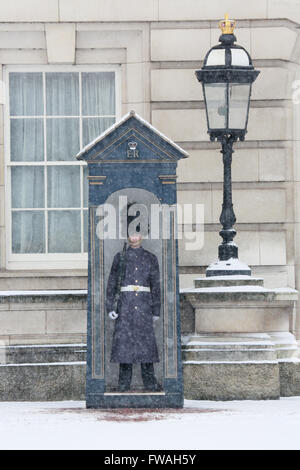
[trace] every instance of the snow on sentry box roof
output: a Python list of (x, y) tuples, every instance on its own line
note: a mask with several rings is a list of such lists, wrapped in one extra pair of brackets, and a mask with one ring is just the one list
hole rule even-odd
[(140, 116), (133, 110), (125, 115), (117, 122), (108, 128), (101, 134), (88, 144), (79, 151), (75, 158), (79, 159), (83, 155), (95, 145), (102, 140), (113, 131), (120, 126), (130, 118), (134, 117), (144, 125), (170, 144), (177, 150), (183, 154), (184, 158), (186, 158), (190, 155), (178, 145), (171, 140), (149, 123)]

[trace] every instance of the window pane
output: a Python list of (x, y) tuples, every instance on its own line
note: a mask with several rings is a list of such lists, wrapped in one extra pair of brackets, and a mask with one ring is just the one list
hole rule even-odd
[(244, 85), (236, 84), (231, 84), (229, 87), (229, 108), (230, 112), (229, 117), (229, 127), (233, 129), (244, 129), (246, 125), (247, 116), (249, 99), (251, 84), (242, 84)]
[(81, 251), (80, 211), (48, 211), (48, 230), (49, 244), (48, 251), (51, 253), (75, 253)]
[(25, 73), (11, 72), (9, 75), (10, 101), (10, 115), (35, 116), (39, 116), (43, 115), (43, 84), (42, 73)]
[(88, 170), (87, 166), (83, 168), (83, 205), (84, 207), (88, 207)]
[(86, 210), (83, 211), (84, 230), (84, 252), (88, 252), (88, 211)]
[(45, 253), (45, 219), (43, 211), (18, 211), (12, 213), (12, 253)]
[(83, 146), (87, 145), (89, 143), (97, 137), (115, 122), (115, 118), (84, 118), (82, 122), (83, 123), (82, 128), (83, 126)]
[(55, 166), (47, 168), (48, 176), (48, 207), (55, 207), (60, 208), (67, 207), (71, 208), (80, 207), (80, 166), (73, 167), (71, 166)]
[(44, 144), (43, 121), (42, 119), (36, 119), (30, 118), (28, 119), (11, 119), (10, 125), (11, 139), (11, 161), (44, 161)]
[(68, 119), (58, 119), (54, 118), (52, 119), (47, 119), (47, 157), (48, 161), (75, 161), (75, 156), (78, 152), (80, 148), (79, 139), (79, 119), (70, 118)]
[(46, 73), (46, 115), (61, 115), (70, 116), (72, 115), (79, 116), (79, 80), (78, 73)]
[(209, 125), (209, 129), (222, 129), (226, 128), (227, 118), (227, 105), (226, 92), (227, 88), (226, 84), (205, 84), (205, 94)]
[(44, 208), (44, 167), (35, 167), (31, 166), (27, 167), (21, 166), (11, 167), (11, 178), (12, 186), (11, 184), (12, 198), (12, 208)]
[(113, 115), (115, 114), (115, 76), (114, 72), (93, 72), (89, 73), (82, 73), (82, 114), (86, 116)]
[[(10, 96), (10, 115), (15, 117), (10, 118), (10, 147), (11, 161), (20, 163), (10, 168), (11, 182), (12, 217), (12, 253), (47, 253), (46, 239), (48, 234), (48, 248), (50, 253), (80, 253), (83, 245), (85, 253), (88, 248), (88, 192), (87, 167), (76, 165), (75, 156), (78, 152), (81, 144), (85, 145), (98, 136), (115, 122), (115, 72), (44, 72), (31, 72), (27, 73), (9, 72)], [(81, 124), (79, 118), (82, 114), (82, 143), (80, 134)], [(45, 166), (44, 162), (47, 149), (47, 161), (52, 163)], [(82, 229), (81, 223), (83, 213), (83, 241), (81, 237)], [(45, 203), (50, 210), (44, 211)], [(21, 162), (30, 162), (27, 167)], [(45, 108), (47, 119), (43, 118)], [(68, 162), (59, 165), (54, 162)], [(83, 171), (83, 179), (79, 178)], [(79, 89), (80, 76), (81, 89)]]

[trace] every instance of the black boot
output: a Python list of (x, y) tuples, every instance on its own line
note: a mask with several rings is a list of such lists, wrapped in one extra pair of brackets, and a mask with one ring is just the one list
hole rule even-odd
[(132, 364), (122, 363), (120, 363), (119, 370), (119, 382), (118, 391), (120, 392), (124, 392), (130, 390), (131, 381), (132, 377)]
[(158, 383), (155, 377), (153, 363), (141, 363), (141, 373), (145, 391), (155, 391), (157, 392), (162, 390), (161, 386)]

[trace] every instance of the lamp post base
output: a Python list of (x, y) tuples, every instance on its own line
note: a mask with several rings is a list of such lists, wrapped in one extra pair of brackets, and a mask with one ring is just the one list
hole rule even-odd
[(232, 258), (225, 260), (218, 260), (217, 262), (210, 264), (206, 270), (206, 277), (221, 276), (227, 276), (242, 275), (251, 276), (251, 270), (249, 266), (241, 262), (236, 258)]
[[(218, 247), (218, 257), (220, 261), (225, 261), (231, 259), (238, 259), (238, 248), (236, 244), (231, 239), (229, 242), (225, 241)], [(219, 233), (224, 237), (225, 230), (224, 230)], [(232, 237), (232, 239), (236, 232), (232, 228), (230, 232), (234, 232), (234, 234)]]

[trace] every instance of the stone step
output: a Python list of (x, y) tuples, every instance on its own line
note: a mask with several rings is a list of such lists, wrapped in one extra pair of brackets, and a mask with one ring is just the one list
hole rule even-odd
[(300, 351), (296, 340), (293, 334), (289, 332), (272, 332), (268, 333), (251, 333), (221, 334), (210, 334), (194, 335), (183, 339), (182, 349), (183, 361), (213, 362), (216, 361), (224, 362), (237, 361), (245, 362), (258, 361), (299, 360), (300, 356)]
[(85, 396), (85, 374), (86, 366), (85, 362), (74, 362), (70, 363), (64, 362), (59, 363), (37, 364), (12, 364), (0, 365), (0, 401), (49, 401), (72, 400), (84, 400)]
[(261, 278), (254, 278), (250, 276), (215, 276), (213, 277), (203, 277), (194, 279), (194, 288), (217, 287), (243, 286), (263, 286), (265, 281)]
[(67, 363), (85, 361), (86, 359), (86, 344), (62, 344), (64, 345), (55, 344), (51, 345), (47, 345), (3, 346), (0, 347), (0, 364), (28, 364), (51, 363), (56, 363), (65, 362)]
[(275, 347), (277, 354), (278, 359), (289, 359), (294, 358), (296, 359), (300, 357), (300, 350), (295, 337), (292, 333), (288, 332), (283, 333), (278, 332), (270, 333), (270, 337)]
[(245, 349), (225, 349), (185, 349), (183, 352), (183, 361), (204, 361), (211, 362), (215, 361), (222, 362), (232, 362), (236, 361), (240, 362), (263, 361), (277, 361), (276, 351), (273, 349)]
[(185, 398), (192, 400), (244, 400), (279, 399), (280, 395), (279, 370), (279, 364), (274, 361), (244, 362), (233, 363), (229, 362), (211, 362), (211, 363), (196, 361), (183, 362), (183, 371)]
[(221, 334), (204, 334), (194, 335), (187, 338), (183, 343), (182, 347), (190, 349), (193, 348), (199, 348), (210, 349), (212, 348), (233, 349), (248, 348), (246, 349), (268, 348), (273, 347), (273, 343), (269, 335), (267, 334), (238, 333), (226, 334), (227, 333)]
[(216, 361), (221, 362), (228, 362), (277, 361), (277, 353), (276, 348), (269, 335), (263, 334), (236, 334), (230, 335), (226, 334), (214, 335), (209, 335), (196, 335), (192, 336), (184, 343), (182, 348), (183, 358), (184, 362), (193, 361), (199, 362), (203, 361), (212, 362)]
[(190, 341), (188, 344), (183, 346), (183, 351), (188, 350), (206, 350), (222, 349), (223, 351), (230, 350), (240, 350), (241, 348), (249, 350), (261, 349), (266, 350), (270, 349), (271, 344), (250, 342), (240, 343), (242, 342), (224, 342), (222, 341), (214, 343), (209, 341), (205, 342), (194, 341)]

